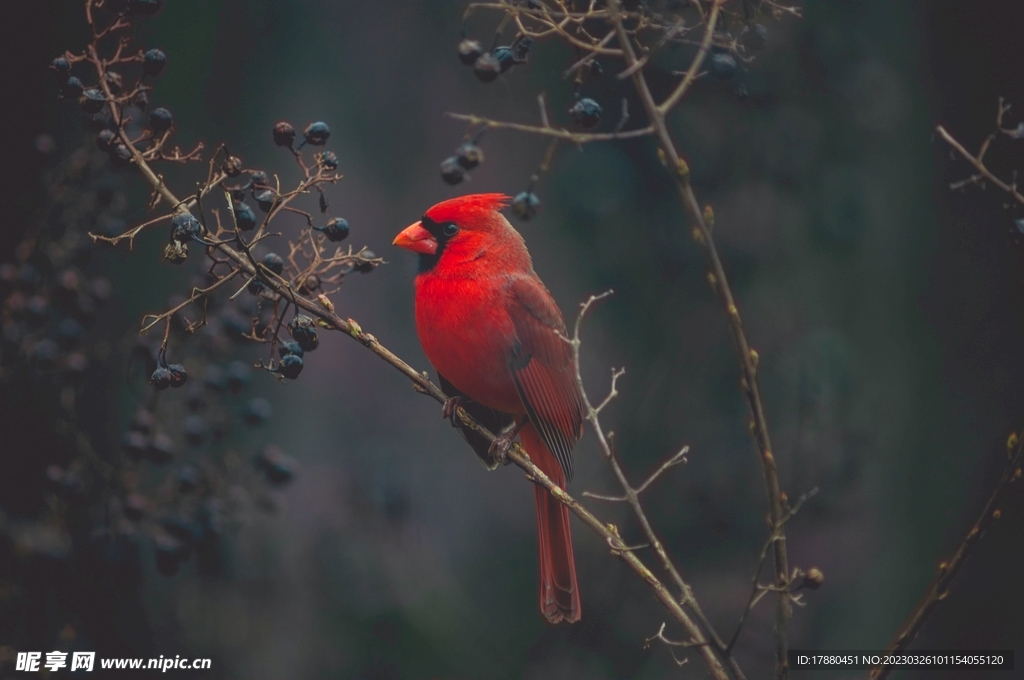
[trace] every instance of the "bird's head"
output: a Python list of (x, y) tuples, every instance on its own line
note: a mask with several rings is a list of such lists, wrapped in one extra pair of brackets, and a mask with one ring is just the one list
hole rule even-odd
[(453, 266), (476, 260), (489, 253), (528, 258), (521, 236), (498, 211), (508, 205), (509, 196), (494, 193), (468, 195), (444, 201), (431, 207), (420, 220), (401, 231), (392, 244), (420, 254), (420, 273), (430, 271), (442, 261)]

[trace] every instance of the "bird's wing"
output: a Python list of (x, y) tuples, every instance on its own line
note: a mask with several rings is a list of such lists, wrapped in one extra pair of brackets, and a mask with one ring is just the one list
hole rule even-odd
[(507, 361), (518, 392), (530, 418), (550, 452), (554, 455), (569, 481), (572, 477), (571, 450), (582, 435), (584, 407), (576, 379), (572, 348), (565, 338), (565, 326), (559, 309), (542, 283), (534, 277), (518, 276), (510, 279), (508, 308), (516, 333), (516, 341)]
[[(451, 384), (442, 374), (438, 373), (438, 377), (441, 389), (447, 397), (462, 397), (462, 406), (470, 416), (493, 433), (499, 436), (504, 429), (514, 424), (514, 415), (493, 409), (473, 400)], [(456, 422), (456, 426), (460, 433), (489, 470), (495, 470), (497, 464), (490, 452), (490, 441), (477, 432)]]

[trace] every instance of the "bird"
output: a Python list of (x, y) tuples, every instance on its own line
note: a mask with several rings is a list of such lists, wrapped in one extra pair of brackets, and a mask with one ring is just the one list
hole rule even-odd
[[(560, 309), (535, 271), (523, 237), (499, 211), (508, 206), (509, 197), (496, 192), (461, 196), (435, 204), (420, 219), (399, 233), (392, 244), (419, 254), (415, 288), (415, 324), (424, 353), (438, 373), (439, 384), (447, 398), (441, 414), (450, 419), (490, 469), (507, 460), (506, 454), (516, 434), (535, 465), (562, 489), (573, 476), (572, 450), (583, 434), (584, 403), (578, 380), (574, 355)], [(568, 508), (538, 484), (534, 488), (538, 530), (541, 614), (551, 623), (576, 622), (581, 618), (580, 597), (570, 532)], [(499, 437), (492, 443), (454, 418), (459, 406)]]

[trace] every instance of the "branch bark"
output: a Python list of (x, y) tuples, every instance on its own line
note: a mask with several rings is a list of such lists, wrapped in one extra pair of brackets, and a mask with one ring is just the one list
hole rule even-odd
[[(709, 226), (699, 205), (689, 181), (689, 169), (679, 155), (666, 126), (665, 115), (671, 106), (663, 109), (657, 105), (650, 91), (642, 69), (636, 69), (631, 77), (653, 127), (665, 160), (673, 174), (684, 210), (694, 224), (694, 236), (704, 247), (711, 270), (709, 277), (726, 311), (742, 376), (741, 384), (752, 415), (752, 429), (759, 451), (768, 497), (770, 530), (779, 537), (774, 541), (773, 554), (777, 585), (780, 589), (776, 615), (776, 640), (777, 676), (783, 680), (788, 677), (787, 642), (787, 626), (791, 611), (788, 592), (789, 575), (786, 541), (783, 526), (784, 509), (775, 458), (772, 450), (767, 422), (757, 379), (757, 355), (750, 348), (740, 316)], [(610, 20), (616, 30), (627, 66), (632, 67), (638, 60), (624, 25), (617, 0), (610, 0)], [(702, 46), (710, 44), (723, 0), (714, 0), (706, 25)], [(702, 53), (698, 53), (698, 57), (690, 67), (687, 77), (699, 70)], [(686, 89), (680, 86), (678, 98), (674, 96), (665, 102), (677, 103)]]

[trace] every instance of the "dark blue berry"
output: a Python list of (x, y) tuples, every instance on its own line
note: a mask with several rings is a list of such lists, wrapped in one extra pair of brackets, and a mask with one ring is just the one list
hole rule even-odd
[(170, 385), (173, 388), (178, 388), (184, 385), (187, 381), (188, 376), (185, 367), (181, 364), (169, 364), (166, 369), (170, 371), (172, 377)]
[(97, 147), (103, 151), (109, 152), (117, 139), (116, 133), (108, 129), (103, 129), (98, 135), (96, 139)]
[(170, 130), (173, 124), (173, 114), (167, 109), (163, 107), (155, 108), (150, 114), (149, 119), (150, 126), (154, 132), (161, 133)]
[(512, 201), (511, 208), (514, 214), (520, 219), (524, 221), (528, 221), (536, 215), (540, 207), (540, 199), (531, 191), (525, 191), (518, 194)]
[(86, 114), (95, 114), (100, 112), (103, 108), (106, 102), (104, 94), (99, 89), (91, 88), (84, 91), (79, 99), (79, 106)]
[(314, 227), (323, 233), (330, 242), (339, 242), (348, 237), (350, 230), (349, 224), (344, 218), (336, 217), (328, 221), (326, 225), (322, 228)]
[(166, 54), (161, 50), (156, 47), (145, 52), (143, 59), (143, 71), (146, 76), (155, 77), (159, 75), (165, 67), (167, 60)]
[(65, 85), (71, 76), (71, 66), (65, 57), (56, 57), (51, 63), (50, 68), (54, 73), (54, 75), (58, 83), (58, 84)]
[(441, 162), (440, 169), (440, 173), (444, 182), (450, 185), (456, 185), (462, 182), (465, 178), (465, 169), (460, 163), (458, 157), (452, 156)]
[(127, 455), (134, 459), (138, 460), (146, 451), (149, 446), (149, 440), (143, 432), (131, 430), (123, 434), (121, 441), (122, 447)]
[(132, 104), (139, 109), (143, 111), (149, 106), (149, 97), (146, 91), (140, 89), (134, 96), (132, 100)]
[(156, 390), (164, 390), (171, 386), (173, 378), (171, 371), (167, 368), (162, 366), (156, 369), (152, 374), (150, 378), (150, 382)]
[(276, 486), (287, 484), (294, 478), (297, 465), (296, 461), (285, 453), (278, 445), (268, 445), (256, 456), (255, 463), (256, 467), (264, 473), (268, 482)]
[(272, 408), (270, 402), (262, 398), (253, 398), (247, 404), (243, 412), (243, 418), (246, 423), (251, 426), (256, 426), (261, 425), (271, 417), (272, 413)]
[(370, 250), (365, 250), (361, 253), (364, 260), (359, 262), (354, 265), (354, 269), (364, 274), (372, 272), (376, 268), (376, 264), (367, 260), (371, 260), (377, 258), (374, 252)]
[(258, 279), (252, 279), (247, 285), (247, 291), (252, 295), (256, 296), (261, 294), (265, 290), (265, 286), (263, 282)]
[(200, 470), (193, 464), (185, 464), (178, 470), (178, 488), (181, 493), (191, 493), (197, 489), (200, 481)]
[(298, 343), (294, 341), (283, 341), (278, 347), (279, 356), (282, 357), (289, 355), (296, 355), (302, 358), (304, 351)]
[(282, 376), (289, 379), (296, 379), (303, 369), (303, 359), (297, 355), (291, 354), (282, 358), (279, 364), (277, 372)]
[(251, 231), (256, 227), (257, 221), (255, 213), (249, 205), (243, 202), (237, 202), (232, 205), (233, 208), (236, 226), (241, 231)]
[(252, 369), (250, 365), (243, 361), (237, 360), (231, 362), (228, 367), (227, 374), (227, 387), (230, 392), (237, 394), (244, 390), (248, 385), (251, 377)]
[(193, 446), (200, 446), (203, 442), (205, 438), (207, 429), (205, 421), (201, 416), (195, 415), (189, 415), (184, 419), (182, 428), (187, 442)]
[(131, 164), (132, 158), (132, 154), (129, 148), (124, 143), (116, 142), (108, 149), (108, 156), (113, 167), (126, 167)]
[(267, 186), (269, 182), (268, 176), (266, 172), (261, 170), (252, 172), (250, 179), (251, 183), (255, 186)]
[(84, 91), (83, 85), (79, 78), (75, 76), (71, 76), (61, 85), (60, 92), (63, 97), (69, 99), (76, 99), (82, 95)]
[(148, 446), (145, 450), (145, 454), (150, 461), (158, 465), (164, 465), (173, 460), (175, 448), (173, 439), (169, 436), (163, 433), (159, 433), (154, 436)]
[(603, 113), (603, 109), (595, 100), (588, 98), (582, 98), (575, 102), (575, 104), (570, 108), (569, 113), (575, 123), (584, 128), (592, 128), (598, 125), (601, 119)]
[(256, 193), (254, 196), (259, 208), (264, 212), (269, 212), (272, 208), (277, 196), (275, 192), (271, 189), (266, 189)]
[(263, 259), (263, 265), (267, 267), (269, 270), (278, 275), (282, 274), (285, 265), (283, 258), (275, 253), (268, 253)]
[(711, 55), (708, 62), (708, 70), (711, 76), (717, 80), (722, 81), (728, 81), (734, 78), (738, 71), (738, 65), (734, 56), (727, 52), (719, 52)]
[(494, 49), (493, 56), (497, 61), (499, 65), (499, 69), (500, 73), (504, 73), (516, 64), (516, 58), (511, 48), (507, 46), (502, 46)]
[(328, 125), (322, 121), (318, 121), (310, 124), (304, 131), (304, 135), (305, 143), (316, 146), (323, 146), (326, 142), (330, 135), (330, 130)]

